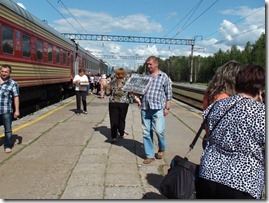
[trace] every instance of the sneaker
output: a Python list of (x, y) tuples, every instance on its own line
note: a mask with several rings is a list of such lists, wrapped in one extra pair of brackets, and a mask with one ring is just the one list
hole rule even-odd
[(87, 111), (83, 111), (83, 114), (87, 114), (88, 112)]
[(5, 152), (8, 153), (12, 152), (12, 149), (10, 148), (5, 148)]

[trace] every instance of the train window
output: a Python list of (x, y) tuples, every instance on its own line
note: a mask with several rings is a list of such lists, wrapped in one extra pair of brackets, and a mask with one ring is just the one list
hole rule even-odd
[(43, 60), (43, 45), (41, 40), (37, 40), (36, 45), (36, 55), (38, 60)]
[(63, 65), (67, 64), (66, 63), (66, 51), (64, 50), (62, 50), (63, 54)]
[(3, 26), (2, 29), (2, 49), (3, 53), (9, 54), (13, 54), (14, 48), (13, 34), (13, 30), (5, 26)]
[(22, 37), (22, 51), (23, 57), (30, 57), (30, 37), (26, 35), (23, 34)]
[(52, 45), (50, 44), (48, 44), (48, 62), (52, 62)]
[(58, 63), (59, 65), (60, 61), (60, 49), (58, 48), (56, 48), (56, 63)]
[(70, 59), (71, 55), (69, 51), (67, 54), (67, 64), (69, 67), (70, 63)]

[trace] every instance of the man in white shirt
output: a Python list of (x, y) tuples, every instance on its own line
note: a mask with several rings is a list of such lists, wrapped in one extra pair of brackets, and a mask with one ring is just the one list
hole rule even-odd
[(81, 101), (82, 99), (83, 109), (82, 113), (87, 114), (87, 105), (86, 101), (87, 91), (87, 87), (89, 84), (88, 78), (85, 74), (85, 72), (83, 69), (79, 69), (79, 74), (75, 76), (73, 80), (73, 84), (75, 85), (76, 97), (76, 101), (77, 109), (76, 114), (79, 115), (80, 115), (81, 111)]

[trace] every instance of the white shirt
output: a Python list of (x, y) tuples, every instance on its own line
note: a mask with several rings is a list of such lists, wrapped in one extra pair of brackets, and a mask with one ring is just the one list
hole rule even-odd
[[(81, 76), (80, 75), (76, 75), (73, 80), (73, 82), (79, 81), (82, 82), (89, 82), (88, 79), (89, 78), (85, 75)], [(77, 84), (75, 86), (75, 91), (86, 91), (87, 89), (87, 85), (79, 86), (81, 85)]]

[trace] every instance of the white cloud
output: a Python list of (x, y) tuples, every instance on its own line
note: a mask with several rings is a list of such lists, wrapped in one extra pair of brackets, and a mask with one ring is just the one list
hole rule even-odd
[[(162, 25), (151, 20), (146, 16), (142, 14), (136, 14), (125, 16), (120, 16), (114, 17), (107, 13), (101, 12), (100, 13), (87, 11), (83, 10), (73, 9), (68, 9), (75, 17), (79, 23), (79, 25), (73, 17), (66, 18), (70, 24), (75, 25), (77, 30), (82, 30), (81, 26), (89, 33), (97, 33), (102, 34), (109, 33), (113, 31), (115, 32), (119, 31), (124, 32), (145, 33), (160, 32), (163, 30)], [(54, 21), (54, 27), (57, 27), (57, 30), (61, 32), (66, 32), (71, 30), (76, 31), (71, 26), (67, 24), (65, 19), (61, 19)], [(60, 10), (66, 14), (64, 15), (69, 15), (69, 12), (64, 10)]]
[[(212, 55), (220, 49), (224, 51), (230, 49), (231, 45), (235, 45), (241, 50), (249, 40), (253, 44), (260, 37), (261, 33), (265, 33), (265, 8), (257, 8), (251, 9), (245, 6), (228, 10), (222, 10), (221, 13), (226, 15), (225, 19), (220, 23), (218, 31), (218, 35), (206, 40), (197, 40), (195, 46), (205, 48), (202, 50), (195, 50), (194, 55), (208, 56)], [(54, 22), (53, 26), (60, 32), (77, 33), (77, 29), (81, 34), (86, 32), (82, 30), (81, 26), (89, 33), (103, 34), (120, 33), (129, 33), (124, 35), (139, 33), (140, 37), (144, 33), (152, 36), (156, 36), (156, 33), (164, 31), (161, 24), (152, 20), (148, 16), (141, 14), (135, 14), (124, 16), (113, 16), (104, 12), (93, 12), (75, 9), (68, 9), (76, 18), (80, 22), (80, 26), (73, 17), (67, 18), (68, 22), (75, 26), (76, 30), (68, 24), (65, 19), (60, 19)], [(177, 46), (173, 45), (168, 49), (169, 44), (164, 46), (160, 45), (134, 44), (128, 46), (126, 43), (106, 42), (81, 41), (81, 45), (97, 55), (106, 54), (117, 54), (121, 56), (136, 55), (146, 57), (150, 55), (154, 55), (167, 57), (172, 56), (189, 56), (191, 52), (191, 46)], [(131, 67), (133, 66), (133, 61), (123, 60), (107, 60), (110, 64)], [(238, 16), (238, 19), (235, 23), (230, 20), (229, 15)], [(71, 15), (66, 10), (62, 10), (65, 16)], [(171, 17), (176, 15), (176, 13), (171, 13)], [(104, 46), (101, 45), (103, 42)]]
[(245, 6), (244, 6), (237, 8), (228, 10), (224, 10), (220, 12), (223, 14), (235, 15), (240, 16), (240, 19), (235, 22), (231, 22), (228, 20), (224, 19), (220, 26), (219, 31), (220, 38), (218, 43), (221, 44), (221, 43), (225, 44), (229, 46), (233, 45), (237, 45), (238, 47), (242, 46), (246, 46), (245, 45), (248, 41), (253, 44), (260, 37), (262, 33), (265, 33), (265, 8), (257, 8), (251, 9)]

